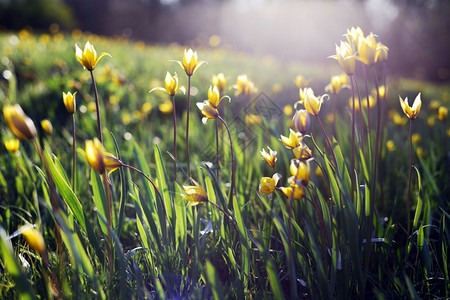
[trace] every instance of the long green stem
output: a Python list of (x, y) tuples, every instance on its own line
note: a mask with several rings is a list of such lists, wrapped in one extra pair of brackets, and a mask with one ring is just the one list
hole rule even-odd
[(209, 200), (206, 201), (211, 204), (224, 214), (228, 219), (235, 229), (237, 231), (238, 229), (233, 218), (225, 211), (218, 205), (216, 203), (212, 202)]
[(107, 197), (107, 232), (107, 244), (108, 244), (107, 248), (108, 252), (108, 262), (109, 272), (110, 278), (109, 278), (111, 286), (113, 281), (114, 275), (114, 268), (113, 253), (112, 234), (111, 236), (112, 224), (111, 220), (112, 214), (112, 209), (111, 192), (108, 181), (106, 172), (103, 172), (102, 176), (104, 185), (104, 187)]
[(219, 136), (218, 121), (217, 119), (215, 123), (216, 127), (216, 180), (219, 181), (219, 169), (220, 171), (219, 162)]
[(191, 176), (190, 162), (189, 147), (189, 126), (190, 106), (190, 98), (191, 80), (191, 76), (188, 76), (188, 81), (187, 100), (187, 112), (186, 131), (186, 135), (185, 142), (186, 146), (187, 166), (187, 171), (190, 178)]
[(326, 140), (328, 146), (331, 152), (336, 169), (337, 169), (337, 161), (334, 152), (333, 148), (330, 141), (328, 137), (321, 121), (318, 115), (316, 116), (321, 128)]
[(175, 157), (173, 164), (173, 180), (174, 184), (176, 182), (177, 174), (177, 167), (176, 163), (177, 155), (177, 129), (176, 114), (175, 95), (171, 96), (172, 100), (173, 108), (173, 149), (174, 159)]
[(351, 192), (350, 194), (351, 196), (352, 201), (354, 197), (355, 182), (355, 178), (354, 174), (355, 170), (355, 122), (355, 93), (353, 81), (353, 76), (350, 76), (352, 92), (352, 125), (351, 146)]
[(73, 154), (72, 161), (72, 188), (75, 193), (76, 187), (75, 189), (76, 182), (76, 142), (75, 127), (75, 116), (76, 115), (72, 114), (72, 134), (73, 138), (72, 143), (72, 150)]
[(96, 84), (93, 72), (93, 70), (90, 70), (91, 77), (94, 89), (94, 93), (96, 106), (96, 111), (97, 121), (98, 133), (100, 142), (103, 143), (102, 129), (101, 122), (99, 107), (98, 93)]
[(358, 81), (357, 80), (356, 75), (353, 75), (354, 80), (357, 94), (358, 98), (359, 108), (358, 114), (359, 112), (359, 124), (360, 130), (359, 128), (360, 144), (361, 148), (362, 147), (364, 153), (364, 144), (365, 146), (364, 139), (364, 133), (363, 135), (364, 130), (363, 123), (362, 109), (361, 95), (359, 89)]
[(407, 226), (407, 233), (409, 237), (410, 229), (410, 208), (411, 202), (410, 197), (411, 193), (411, 189), (412, 169), (412, 158), (413, 154), (412, 149), (412, 121), (410, 118), (409, 130), (409, 134), (410, 154), (409, 171), (408, 190), (406, 206)]
[(231, 159), (232, 171), (231, 180), (232, 194), (235, 195), (236, 195), (235, 175), (235, 171), (234, 154), (232, 139), (230, 131), (225, 121), (219, 116), (217, 117), (224, 125), (228, 133), (230, 143)]

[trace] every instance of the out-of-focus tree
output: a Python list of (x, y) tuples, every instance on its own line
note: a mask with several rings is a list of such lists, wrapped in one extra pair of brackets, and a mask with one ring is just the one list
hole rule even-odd
[(47, 29), (51, 23), (55, 23), (59, 24), (61, 28), (73, 29), (76, 24), (73, 17), (71, 8), (61, 0), (4, 0), (0, 2), (0, 26), (5, 27), (8, 29), (20, 29), (26, 26), (39, 29)]

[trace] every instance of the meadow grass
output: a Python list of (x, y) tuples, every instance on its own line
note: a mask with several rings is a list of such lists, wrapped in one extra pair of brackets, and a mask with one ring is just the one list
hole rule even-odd
[[(356, 68), (363, 110), (353, 113), (356, 125), (352, 133), (351, 85), (323, 102), (316, 117), (310, 114), (309, 127), (303, 135), (294, 134), (293, 141), (310, 149), (312, 157), (302, 162), (295, 160), (296, 154), (279, 141), (281, 135), (288, 136), (295, 104), (299, 109), (299, 87), (294, 82), (297, 75), (303, 75), (317, 94), (322, 94), (331, 76), (341, 73), (339, 69), (304, 63), (283, 63), (269, 57), (257, 57), (221, 49), (196, 49), (200, 60), (208, 61), (192, 74), (191, 103), (206, 100), (213, 75), (224, 72), (227, 83), (222, 95), (230, 95), (231, 103), (225, 98), (215, 109), (222, 119), (216, 135), (214, 115), (204, 125), (201, 120), (205, 115), (192, 104), (190, 123), (190, 173), (187, 169), (185, 136), (187, 96), (177, 92), (175, 99), (178, 122), (176, 168), (174, 175), (172, 99), (165, 93), (148, 92), (155, 87), (164, 87), (166, 71), (178, 74), (179, 85), (189, 85), (185, 72), (174, 60), (182, 61), (184, 48), (176, 45), (161, 46), (84, 34), (76, 31), (71, 34), (39, 34), (24, 30), (0, 34), (0, 49), (3, 77), (0, 82), (0, 105), (19, 104), (35, 124), (46, 118), (53, 124), (53, 133), (49, 134), (39, 127), (35, 138), (21, 140), (17, 150), (3, 144), (14, 138), (4, 117), (0, 118), (0, 237), (1, 298), (91, 298), (220, 299), (263, 299), (450, 298), (450, 283), (448, 268), (450, 176), (449, 145), (449, 125), (443, 109), (450, 105), (450, 87), (388, 76), (384, 85), (381, 64), (367, 70), (369, 93), (375, 86), (375, 79), (388, 90), (368, 112), (364, 107), (365, 85), (359, 63)], [(408, 120), (400, 107), (398, 95), (413, 97), (420, 91), (422, 95), (422, 111), (412, 124), (411, 206), (407, 212), (409, 156)], [(81, 47), (89, 40), (99, 52), (107, 51), (112, 57), (103, 57), (94, 70), (99, 102), (96, 110), (92, 77), (75, 58), (75, 42)], [(76, 92), (76, 167), (73, 173), (72, 120), (62, 100), (62, 92)], [(100, 114), (104, 149), (90, 149), (84, 142), (99, 137), (96, 113)], [(259, 152), (268, 146), (278, 153), (274, 167), (266, 165)], [(24, 235), (24, 224), (31, 224), (43, 238), (46, 249), (36, 248), (37, 237)], [(247, 88), (240, 90), (233, 86), (239, 74), (248, 75)], [(307, 175), (291, 174), (303, 166)], [(274, 173), (282, 177), (271, 186)], [(380, 131), (376, 131), (378, 107)], [(119, 168), (108, 175), (104, 169)]]

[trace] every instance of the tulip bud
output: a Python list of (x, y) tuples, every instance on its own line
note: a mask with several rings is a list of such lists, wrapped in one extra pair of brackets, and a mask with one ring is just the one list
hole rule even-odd
[(73, 94), (70, 92), (67, 93), (63, 92), (63, 101), (65, 106), (67, 110), (70, 114), (74, 114), (76, 104), (75, 97), (77, 92), (76, 92)]
[(296, 111), (292, 120), (295, 129), (303, 135), (309, 131), (310, 125), (310, 120), (309, 113), (305, 110), (298, 110), (300, 111)]
[(46, 119), (41, 121), (41, 126), (44, 131), (49, 135), (52, 135), (53, 131), (53, 127), (51, 123), (48, 119)]
[(106, 166), (105, 168), (104, 157), (104, 152), (102, 143), (96, 138), (94, 140), (90, 140), (86, 141), (85, 146), (86, 157), (89, 164), (97, 173), (102, 174), (105, 172)]
[(3, 113), (6, 120), (8, 126), (13, 134), (19, 139), (23, 140), (27, 139), (30, 140), (36, 138), (37, 134), (36, 128), (33, 121), (24, 113), (20, 105), (16, 104), (17, 105), (5, 105), (3, 108)]
[(37, 252), (42, 256), (45, 251), (46, 247), (45, 242), (41, 233), (30, 225), (25, 225), (21, 227), (22, 234), (27, 242), (33, 250)]
[(19, 147), (19, 140), (17, 139), (12, 139), (4, 142), (5, 148), (10, 152), (14, 153), (18, 151)]
[(195, 185), (193, 186), (183, 186), (184, 191), (181, 195), (184, 199), (188, 201), (188, 207), (197, 205), (208, 201), (208, 199), (207, 195), (205, 191), (201, 186)]

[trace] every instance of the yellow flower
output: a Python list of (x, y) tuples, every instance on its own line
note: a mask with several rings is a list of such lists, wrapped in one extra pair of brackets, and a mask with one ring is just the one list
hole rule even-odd
[(223, 73), (220, 73), (216, 75), (213, 75), (212, 80), (212, 85), (217, 87), (219, 91), (219, 93), (223, 93), (223, 91), (225, 91), (227, 81)]
[(300, 199), (305, 195), (303, 186), (295, 185), (293, 186), (285, 187), (281, 187), (281, 190), (286, 197), (291, 198), (291, 195), (293, 199)]
[(401, 116), (400, 114), (396, 113), (395, 113), (392, 118), (395, 125), (400, 126), (404, 126), (408, 121), (408, 119)]
[(388, 58), (388, 54), (389, 48), (383, 44), (379, 42), (380, 43), (377, 43), (376, 55), (375, 60), (376, 62), (381, 61), (386, 61)]
[(301, 133), (300, 132), (296, 133), (291, 128), (290, 131), (289, 138), (282, 135), (281, 136), (280, 140), (285, 147), (289, 149), (293, 149), (299, 147), (301, 144), (303, 138)]
[(319, 176), (323, 176), (323, 174), (322, 170), (318, 165), (315, 170), (315, 175), (319, 177)]
[(376, 62), (377, 44), (375, 37), (373, 33), (370, 33), (369, 35), (364, 38), (360, 38), (358, 41), (358, 53), (359, 57), (358, 59), (362, 62), (367, 65), (372, 65)]
[(253, 82), (249, 80), (246, 74), (242, 74), (237, 77), (237, 80), (235, 85), (232, 87), (236, 89), (236, 95), (242, 94), (245, 95), (250, 95), (255, 92), (256, 92), (257, 89), (255, 87)]
[(159, 104), (159, 106), (158, 107), (162, 114), (168, 114), (172, 113), (173, 109), (173, 105), (171, 101), (164, 101), (163, 103)]
[(320, 112), (321, 106), (325, 97), (329, 97), (328, 96), (327, 94), (320, 96), (315, 96), (313, 90), (310, 88), (308, 88), (304, 102), (305, 109), (311, 114), (315, 116), (318, 116), (319, 112)]
[(303, 104), (306, 97), (307, 91), (311, 88), (306, 88), (306, 87), (304, 88), (300, 88), (299, 90), (299, 94), (300, 104)]
[[(357, 113), (360, 109), (359, 102), (357, 98), (355, 98), (355, 110)], [(349, 99), (349, 104), (351, 110), (353, 107), (353, 99), (351, 96)]]
[(336, 55), (329, 56), (329, 58), (333, 58), (336, 59), (343, 70), (349, 76), (354, 74), (355, 70), (355, 66), (356, 56), (355, 52), (352, 48), (352, 47), (349, 43), (342, 41), (341, 40), (340, 46), (336, 45)]
[(269, 149), (269, 153), (266, 152), (265, 149), (262, 149), (260, 152), (262, 156), (262, 157), (270, 167), (274, 167), (277, 160), (277, 152), (272, 150), (270, 147), (266, 147)]
[[(381, 99), (385, 99), (386, 95), (387, 97), (387, 92), (385, 87), (386, 86), (382, 85), (380, 87), (379, 85), (378, 91), (380, 100)], [(376, 89), (375, 88), (373, 89), (371, 94), (375, 97), (376, 97), (377, 93)]]
[(388, 140), (386, 144), (387, 149), (389, 152), (393, 152), (397, 149), (396, 148), (395, 144), (393, 140)]
[(411, 137), (412, 143), (417, 144), (415, 143), (419, 143), (421, 142), (421, 138), (420, 134), (416, 133), (413, 133)]
[(207, 195), (205, 191), (202, 187), (198, 185), (193, 185), (195, 186), (183, 186), (184, 191), (181, 195), (184, 199), (188, 201), (188, 203), (187, 207), (194, 206), (208, 201), (208, 199)]
[(215, 108), (217, 108), (223, 98), (220, 98), (220, 93), (218, 87), (214, 85), (213, 88), (211, 85), (208, 91), (208, 100), (211, 106)]
[(85, 45), (83, 52), (76, 43), (75, 45), (76, 47), (76, 57), (77, 59), (83, 67), (90, 71), (94, 70), (95, 67), (99, 60), (104, 56), (111, 56), (109, 53), (103, 52), (98, 57), (96, 51), (93, 45), (88, 41), (87, 41)]
[(87, 140), (85, 143), (85, 151), (87, 160), (89, 164), (97, 173), (102, 174), (104, 173), (106, 169), (104, 161), (104, 152), (102, 143), (96, 138), (93, 140)]
[(431, 112), (438, 111), (438, 110), (441, 105), (441, 103), (437, 100), (432, 100), (429, 105), (428, 108), (429, 108)]
[(356, 51), (356, 49), (359, 43), (359, 40), (364, 38), (364, 34), (361, 28), (359, 27), (353, 27), (349, 30), (348, 28), (346, 34), (343, 35), (346, 36), (348, 42), (352, 47), (354, 50), (355, 53)]
[(340, 75), (332, 76), (329, 84), (325, 87), (325, 91), (334, 94), (338, 94), (341, 90), (342, 88), (346, 88), (348, 87), (347, 80), (347, 76), (346, 74), (342, 74)]
[(299, 146), (293, 149), (292, 150), (296, 158), (302, 161), (304, 161), (312, 157), (312, 153), (308, 146), (304, 143), (302, 141)]
[(166, 92), (170, 95), (168, 96), (173, 96), (180, 90), (184, 93), (185, 93), (185, 89), (182, 85), (182, 87), (178, 87), (178, 78), (176, 72), (174, 76), (171, 76), (171, 75), (168, 71), (165, 78), (165, 86)]
[(185, 72), (188, 76), (192, 76), (195, 72), (205, 61), (200, 61), (199, 63), (198, 58), (196, 50), (195, 53), (192, 49), (186, 50), (185, 48), (183, 59), (183, 61), (177, 61), (178, 64), (183, 68)]
[(74, 114), (76, 104), (75, 100), (76, 94), (78, 92), (73, 93), (69, 92), (66, 94), (64, 91), (63, 93), (63, 101), (65, 106), (67, 110), (70, 114)]
[(435, 116), (429, 116), (427, 119), (427, 123), (429, 127), (433, 127), (435, 124), (436, 119)]
[(295, 129), (303, 135), (307, 132), (309, 131), (310, 125), (310, 119), (309, 114), (307, 110), (302, 109), (297, 111), (296, 112), (293, 117), (292, 122), (294, 126)]
[(217, 118), (219, 114), (216, 108), (213, 107), (208, 100), (204, 100), (206, 101), (196, 103), (197, 106), (201, 111), (204, 117), (202, 120), (202, 121), (205, 125), (208, 119), (213, 119)]
[(259, 189), (260, 193), (265, 194), (269, 194), (273, 193), (278, 182), (281, 177), (281, 175), (277, 173), (276, 173), (271, 177), (273, 178), (267, 177), (263, 177), (260, 182)]
[(400, 104), (404, 112), (408, 117), (408, 118), (412, 119), (412, 120), (416, 118), (420, 111), (421, 105), (422, 104), (421, 99), (421, 93), (419, 93), (416, 97), (412, 106), (411, 108), (408, 103), (408, 98), (406, 97), (404, 101), (399, 95)]
[(45, 242), (42, 235), (38, 230), (34, 229), (32, 225), (28, 224), (24, 225), (19, 229), (24, 237), (26, 241), (34, 251), (38, 252), (41, 257), (44, 253), (46, 248)]
[[(369, 95), (369, 107), (371, 108), (375, 107), (376, 103), (377, 102), (375, 97), (371, 95)], [(364, 108), (367, 108), (367, 97), (363, 97), (365, 98), (361, 99), (362, 105)]]
[(424, 157), (425, 155), (425, 153), (422, 147), (417, 147), (416, 152), (419, 157)]
[(19, 147), (19, 140), (17, 139), (9, 139), (11, 140), (6, 140), (4, 143), (6, 149), (10, 152), (14, 153), (18, 151)]
[(110, 174), (119, 168), (123, 166), (123, 163), (117, 158), (112, 154), (107, 152), (103, 152), (103, 160), (105, 167), (106, 170), (110, 170), (108, 171), (108, 175)]
[(299, 180), (305, 186), (309, 183), (311, 172), (309, 160), (305, 163), (297, 160), (291, 160), (290, 167), (290, 172), (292, 176), (292, 177), (288, 179), (288, 182), (290, 182), (293, 184), (297, 184)]
[(292, 115), (293, 111), (293, 107), (292, 106), (288, 104), (289, 105), (285, 105), (283, 108), (283, 111), (286, 116), (288, 116)]
[(302, 75), (298, 75), (298, 77), (297, 75), (294, 81), (296, 85), (299, 89), (306, 87), (309, 85), (309, 81), (305, 79)]
[(439, 107), (438, 113), (438, 117), (440, 121), (445, 122), (447, 119), (448, 113), (448, 109), (446, 107), (440, 106), (442, 107)]
[(19, 139), (22, 140), (28, 139), (29, 140), (36, 138), (37, 134), (36, 128), (33, 121), (25, 114), (20, 105), (16, 104), (17, 105), (5, 105), (3, 108), (3, 113), (7, 124), (12, 133)]
[(53, 131), (53, 127), (51, 123), (48, 119), (45, 119), (41, 121), (41, 126), (42, 128), (47, 134), (52, 135)]

